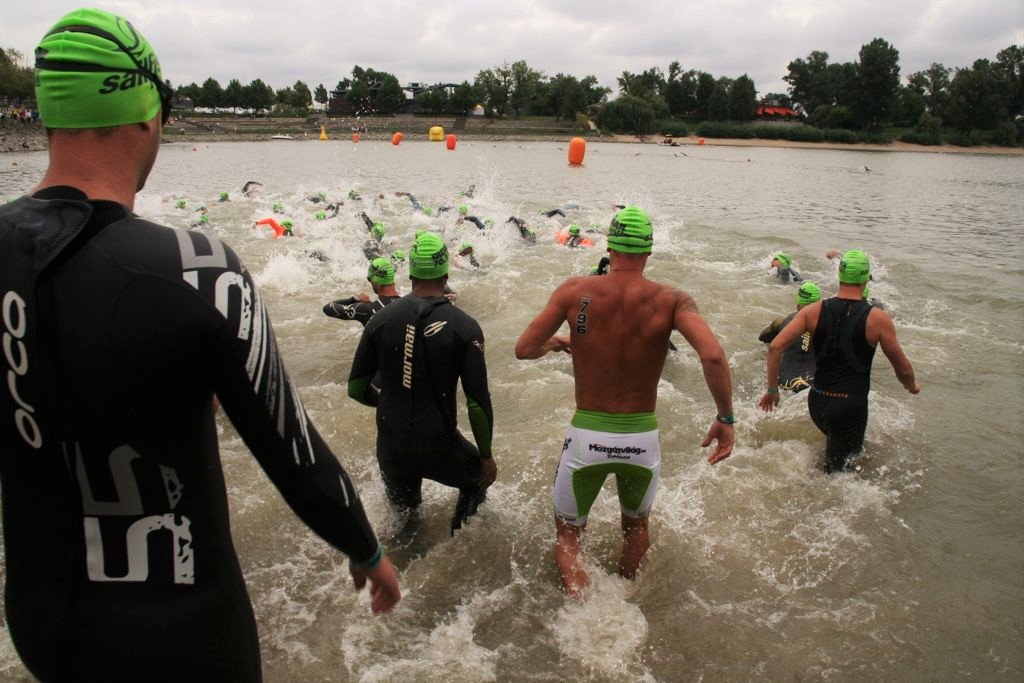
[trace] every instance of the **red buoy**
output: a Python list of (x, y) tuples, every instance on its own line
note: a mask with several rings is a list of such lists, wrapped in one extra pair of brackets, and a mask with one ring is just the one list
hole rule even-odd
[(585, 154), (586, 142), (584, 138), (580, 137), (575, 137), (570, 140), (568, 151), (568, 160), (570, 165), (577, 166), (582, 165)]
[(457, 139), (456, 135), (452, 134), (448, 134), (446, 138), (446, 146), (448, 150), (454, 150), (456, 146)]
[(399, 145), (403, 138), (403, 134), (400, 132), (395, 132), (393, 135), (391, 140), (392, 144), (396, 146)]

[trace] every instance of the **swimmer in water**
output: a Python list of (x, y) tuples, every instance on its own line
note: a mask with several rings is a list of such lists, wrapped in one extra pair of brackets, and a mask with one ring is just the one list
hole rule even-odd
[[(815, 365), (814, 351), (810, 332), (806, 332), (801, 335), (800, 342), (789, 345), (783, 354), (777, 379), (779, 388), (797, 393), (810, 387), (814, 377)], [(805, 281), (800, 285), (796, 295), (796, 310), (787, 316), (773, 320), (760, 334), (758, 340), (769, 345), (775, 338), (793, 319), (802, 308), (821, 300), (821, 291), (816, 283)]]
[(525, 220), (512, 216), (506, 221), (506, 224), (511, 223), (515, 225), (519, 231), (521, 237), (527, 242), (532, 244), (536, 242), (536, 233), (527, 227)]
[(802, 282), (803, 279), (798, 272), (791, 268), (792, 260), (788, 255), (782, 252), (778, 252), (773, 255), (771, 263), (771, 267), (776, 269), (776, 276), (781, 282), (788, 283), (792, 279), (793, 282)]

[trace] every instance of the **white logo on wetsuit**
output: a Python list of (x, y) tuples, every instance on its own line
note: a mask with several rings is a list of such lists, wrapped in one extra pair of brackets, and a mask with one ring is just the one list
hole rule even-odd
[[(43, 442), (41, 431), (33, 415), (35, 408), (24, 400), (18, 393), (17, 378), (26, 376), (29, 369), (29, 360), (25, 344), (22, 340), (27, 330), (26, 302), (15, 291), (7, 291), (4, 296), (2, 304), (2, 316), (4, 327), (2, 339), (3, 353), (8, 365), (7, 384), (11, 397), (18, 406), (14, 413), (14, 420), (19, 433), (28, 446), (39, 450)], [(15, 360), (15, 350), (18, 356)]]
[(430, 337), (436, 334), (442, 330), (448, 322), (446, 321), (439, 321), (428, 324), (424, 329), (424, 337)]
[(408, 389), (412, 389), (412, 378), (413, 370), (412, 363), (415, 340), (415, 326), (407, 323), (404, 341), (403, 358), (403, 371), (402, 386)]

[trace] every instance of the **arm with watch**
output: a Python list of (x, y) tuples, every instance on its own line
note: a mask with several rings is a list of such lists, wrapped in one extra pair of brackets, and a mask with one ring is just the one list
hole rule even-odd
[(716, 405), (717, 413), (701, 446), (705, 448), (715, 443), (714, 450), (706, 457), (709, 464), (715, 464), (731, 456), (735, 441), (731, 375), (727, 357), (715, 335), (689, 299), (690, 305), (677, 308), (675, 319), (675, 327), (684, 337), (698, 355), (700, 359), (705, 380)]
[(813, 332), (809, 323), (812, 313), (816, 316), (820, 310), (820, 304), (812, 304), (802, 308), (797, 314), (775, 337), (771, 342), (768, 349), (766, 368), (767, 383), (765, 392), (757, 404), (765, 412), (771, 412), (779, 405), (779, 375), (782, 358), (786, 348), (795, 341), (806, 331)]

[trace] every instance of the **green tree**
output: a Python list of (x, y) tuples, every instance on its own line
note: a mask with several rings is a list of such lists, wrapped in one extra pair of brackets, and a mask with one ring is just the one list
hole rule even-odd
[(445, 112), (448, 105), (448, 99), (446, 89), (439, 87), (433, 87), (418, 93), (415, 97), (415, 104), (416, 108), (420, 113), (435, 114), (440, 114)]
[(598, 125), (602, 128), (615, 132), (628, 132), (638, 134), (646, 134), (654, 131), (656, 119), (653, 108), (647, 99), (630, 95), (623, 95), (618, 98), (604, 104), (597, 115)]
[(243, 88), (240, 82), (236, 79), (231, 79), (225, 89), (223, 95), (222, 106), (231, 108), (233, 113), (237, 113), (238, 108), (244, 106)]
[(25, 102), (34, 99), (34, 81), (33, 70), (27, 66), (22, 66), (25, 56), (19, 51), (12, 48), (0, 49), (0, 97), (5, 97), (15, 101)]
[(512, 75), (510, 66), (506, 63), (501, 67), (497, 67), (480, 71), (476, 76), (475, 87), (482, 96), (486, 108), (501, 117), (506, 115), (510, 110), (510, 101), (512, 93)]
[(347, 97), (349, 104), (356, 114), (363, 114), (372, 112), (373, 108), (373, 103), (369, 86), (364, 80), (354, 80), (348, 92)]
[(993, 68), (995, 75), (1001, 82), (1000, 87), (1004, 93), (1004, 105), (1010, 118), (1014, 118), (1024, 113), (1024, 46), (1018, 45), (1013, 45), (1000, 51), (997, 55)]
[(292, 95), (289, 102), (291, 106), (301, 111), (308, 111), (312, 104), (313, 100), (311, 91), (307, 84), (301, 80), (297, 80), (292, 87)]
[(607, 96), (611, 93), (611, 89), (606, 87), (600, 86), (597, 78), (593, 75), (588, 75), (581, 80), (580, 83), (585, 95), (586, 101), (588, 107), (602, 103), (607, 100)]
[(715, 89), (717, 82), (711, 74), (704, 72), (698, 72), (697, 77), (697, 85), (695, 95), (696, 107), (698, 115), (702, 120), (708, 119), (708, 107), (711, 96)]
[(455, 88), (450, 98), (449, 103), (454, 113), (465, 116), (469, 114), (476, 106), (480, 98), (471, 84), (467, 81), (464, 81)]
[[(397, 77), (391, 74), (384, 74), (381, 79), (376, 95), (375, 108), (377, 113), (384, 115), (393, 115), (403, 110), (406, 104), (406, 100), (405, 93), (402, 89)], [(447, 99), (446, 93), (444, 98)]]
[(666, 80), (662, 71), (657, 67), (652, 67), (639, 74), (633, 74), (627, 71), (623, 71), (621, 76), (617, 79), (621, 94), (645, 98), (661, 97), (666, 84)]
[(273, 106), (275, 99), (275, 94), (272, 88), (260, 79), (255, 79), (243, 88), (243, 98), (244, 106), (250, 109), (258, 115), (264, 111), (270, 110)]
[(716, 84), (708, 100), (708, 107), (707, 120), (716, 121), (726, 121), (731, 119), (730, 106), (727, 83), (721, 79)]
[(731, 85), (728, 92), (729, 100), (728, 108), (731, 119), (737, 121), (750, 121), (755, 118), (757, 109), (757, 95), (754, 82), (745, 74), (735, 80)]
[(514, 112), (516, 118), (529, 111), (529, 104), (533, 98), (539, 83), (545, 78), (544, 73), (531, 68), (524, 60), (518, 60), (511, 65), (511, 90), (509, 98), (509, 104)]
[(961, 132), (968, 133), (973, 129), (984, 130), (994, 129), (999, 122), (1008, 119), (1008, 114), (1003, 104), (1005, 99), (1004, 93), (1000, 91), (1000, 81), (988, 59), (980, 59), (975, 61), (970, 69), (962, 68), (957, 70), (950, 84), (950, 96), (947, 110), (948, 122)]
[(314, 92), (314, 101), (321, 105), (321, 110), (325, 110), (329, 99), (327, 91), (324, 85), (321, 82), (316, 88)]
[(950, 76), (951, 70), (940, 63), (932, 63), (927, 70), (913, 73), (908, 78), (908, 87), (915, 93), (920, 96), (926, 111), (933, 116), (944, 119), (946, 105), (949, 95)]
[(791, 61), (787, 67), (787, 75), (782, 78), (789, 84), (789, 94), (796, 107), (809, 114), (822, 104), (830, 105), (834, 103), (828, 84), (830, 80), (828, 72), (828, 53), (823, 51), (812, 51), (806, 59), (798, 59)]
[(585, 113), (587, 108), (587, 99), (582, 84), (573, 76), (560, 73), (550, 80), (549, 95), (549, 103), (556, 121), (564, 120), (575, 120), (576, 113)]
[(900, 88), (899, 51), (882, 38), (876, 38), (861, 47), (857, 69), (857, 90), (852, 102), (852, 108), (857, 115), (861, 126), (867, 130), (878, 128), (884, 122), (890, 120), (896, 110)]
[(196, 102), (196, 106), (213, 109), (223, 106), (224, 92), (222, 87), (216, 79), (209, 77), (203, 84), (200, 89), (200, 97)]

